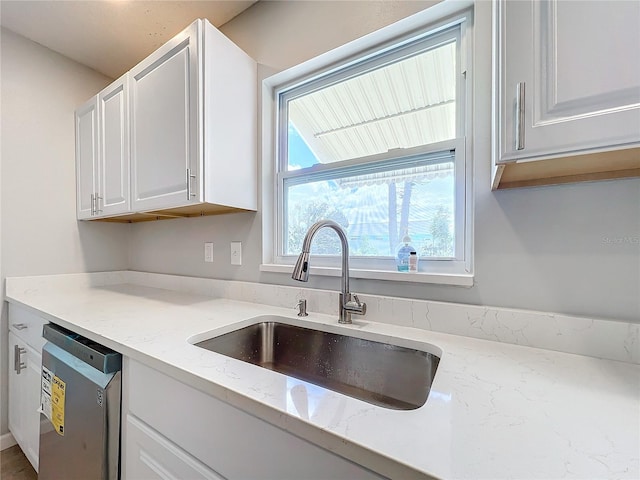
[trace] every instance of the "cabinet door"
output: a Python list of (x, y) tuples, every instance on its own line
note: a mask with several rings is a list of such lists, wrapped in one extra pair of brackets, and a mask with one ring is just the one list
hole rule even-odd
[(129, 133), (127, 76), (125, 75), (101, 92), (98, 96), (99, 126), (99, 181), (96, 208), (97, 216), (108, 216), (129, 211), (130, 188), (129, 183)]
[(198, 20), (130, 71), (130, 89), (132, 188), (132, 210), (140, 211), (182, 206), (201, 201), (201, 144), (199, 140), (201, 119), (199, 78), (200, 72), (198, 42), (201, 28)]
[[(383, 477), (334, 453), (310, 443), (216, 398), (208, 395), (131, 359), (125, 357), (123, 365), (123, 434), (124, 456), (122, 461), (126, 479), (141, 478), (157, 478), (148, 473), (147, 469), (174, 471), (173, 478), (211, 478), (207, 476), (187, 476), (187, 469), (201, 465), (208, 475), (219, 475), (228, 479), (322, 479), (379, 480)], [(167, 440), (176, 448), (169, 448)], [(188, 453), (188, 457), (182, 456), (180, 452)]]
[(27, 345), (26, 365), (26, 369), (22, 372), (26, 374), (25, 383), (26, 381), (25, 417), (24, 421), (26, 436), (26, 449), (24, 452), (36, 471), (38, 471), (39, 455), (39, 446), (40, 424), (41, 416), (38, 410), (40, 406), (41, 376), (41, 369), (42, 359), (41, 355)]
[(125, 450), (123, 454), (122, 469), (123, 480), (132, 479), (156, 479), (160, 480), (168, 478), (202, 480), (223, 480), (223, 478), (169, 440), (132, 415), (126, 415), (126, 422), (123, 417), (124, 430), (126, 437)]
[[(569, 153), (577, 153), (592, 149), (615, 149), (640, 143), (640, 56), (637, 49), (640, 44), (640, 3), (625, 1), (589, 1), (547, 0), (543, 1), (499, 1), (496, 6), (499, 35), (499, 77), (501, 96), (500, 114), (501, 148), (500, 162)], [(521, 118), (520, 133), (515, 128)]]
[(76, 159), (77, 213), (77, 219), (84, 219), (92, 217), (95, 212), (95, 195), (97, 191), (98, 151), (98, 143), (97, 139), (98, 131), (98, 103), (97, 95), (77, 109), (75, 115)]
[(40, 414), (38, 412), (40, 401), (41, 355), (30, 347), (12, 332), (9, 333), (9, 429), (20, 446), (26, 456), (37, 471), (38, 467), (39, 435)]
[[(8, 364), (9, 368), (9, 413), (8, 418), (9, 424), (9, 428), (14, 437), (23, 450), (26, 448), (26, 438), (25, 413), (26, 409), (25, 400), (27, 398), (26, 366), (26, 344), (11, 332), (9, 332)], [(24, 364), (24, 368), (20, 366), (20, 362)]]

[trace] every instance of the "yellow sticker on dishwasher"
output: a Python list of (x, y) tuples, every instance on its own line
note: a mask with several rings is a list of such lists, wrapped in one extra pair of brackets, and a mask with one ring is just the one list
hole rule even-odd
[(51, 401), (51, 421), (56, 432), (60, 435), (64, 436), (64, 426), (65, 404), (65, 397), (66, 387), (65, 382), (58, 377), (54, 375), (52, 384)]

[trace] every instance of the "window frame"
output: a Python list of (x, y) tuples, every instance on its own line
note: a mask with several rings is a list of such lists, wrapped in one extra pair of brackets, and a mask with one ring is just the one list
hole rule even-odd
[[(454, 150), (455, 185), (454, 200), (456, 207), (454, 214), (456, 242), (454, 259), (420, 259), (421, 272), (409, 274), (395, 271), (395, 261), (387, 257), (350, 257), (352, 277), (402, 281), (418, 283), (436, 283), (471, 286), (473, 282), (473, 232), (471, 139), (472, 117), (471, 103), (472, 81), (468, 61), (471, 57), (471, 34), (472, 10), (466, 9), (436, 23), (423, 24), (413, 29), (395, 28), (399, 32), (383, 40), (385, 28), (366, 37), (367, 48), (352, 48), (349, 54), (336, 59), (336, 53), (360, 41), (352, 42), (329, 53), (269, 78), (263, 82), (263, 153), (269, 160), (263, 159), (263, 207), (263, 232), (263, 258), (262, 271), (290, 273), (298, 255), (283, 255), (281, 249), (285, 243), (283, 197), (285, 179), (325, 174), (366, 164), (401, 161), (410, 157), (426, 156), (439, 152)], [(328, 86), (452, 41), (456, 42), (457, 53), (456, 76), (456, 133), (453, 139), (403, 150), (401, 155), (395, 150), (375, 155), (337, 162), (333, 164), (321, 164), (301, 170), (288, 170), (287, 157), (287, 135), (278, 136), (278, 131), (287, 131), (288, 119), (286, 114), (281, 114), (283, 103)], [(340, 274), (339, 256), (313, 255), (311, 274), (336, 276)], [(406, 20), (424, 16), (426, 10)], [(319, 60), (321, 67), (311, 65)], [(325, 57), (332, 57), (335, 61), (326, 61)]]

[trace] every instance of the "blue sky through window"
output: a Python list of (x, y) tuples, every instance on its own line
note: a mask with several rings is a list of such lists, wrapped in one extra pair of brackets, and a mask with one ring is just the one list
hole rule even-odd
[(288, 151), (289, 157), (288, 162), (289, 164), (288, 169), (293, 171), (297, 167), (302, 168), (306, 168), (319, 163), (316, 157), (301, 136), (293, 124), (289, 122), (288, 131)]

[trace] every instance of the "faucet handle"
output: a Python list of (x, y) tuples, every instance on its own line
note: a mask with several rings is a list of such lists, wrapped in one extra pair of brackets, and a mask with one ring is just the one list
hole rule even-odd
[(366, 314), (366, 303), (360, 301), (359, 296), (355, 294), (351, 294), (348, 296), (353, 298), (354, 301), (350, 300), (342, 306), (343, 309), (351, 314), (364, 315)]

